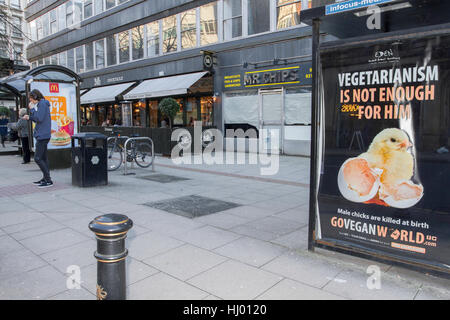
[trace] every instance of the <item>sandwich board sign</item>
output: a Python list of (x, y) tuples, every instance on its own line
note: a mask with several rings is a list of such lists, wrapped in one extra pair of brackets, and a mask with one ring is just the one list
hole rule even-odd
[(39, 90), (50, 103), (51, 123), (51, 138), (47, 149), (63, 149), (71, 147), (71, 137), (78, 132), (78, 127), (76, 85), (72, 83), (39, 81), (33, 81), (30, 86), (30, 91), (35, 89)]

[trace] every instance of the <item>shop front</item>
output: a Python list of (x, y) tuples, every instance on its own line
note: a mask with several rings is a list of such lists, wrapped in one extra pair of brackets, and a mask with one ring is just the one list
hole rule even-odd
[[(255, 132), (256, 136), (243, 138), (249, 143), (235, 144), (237, 151), (253, 152), (257, 150), (249, 150), (250, 141), (249, 140), (258, 138), (262, 133), (264, 137), (263, 142), (259, 147), (259, 152), (278, 152), (288, 155), (295, 155), (308, 156), (310, 151), (311, 111), (311, 62), (304, 62), (289, 66), (283, 65), (267, 66), (256, 69), (245, 69), (228, 71), (223, 77), (223, 111), (224, 131), (241, 129), (247, 133)], [(234, 136), (226, 136), (226, 140), (235, 139)], [(278, 139), (277, 143), (271, 143), (271, 139)], [(246, 147), (239, 149), (239, 145)], [(276, 150), (272, 150), (275, 146)]]
[[(126, 83), (92, 88), (82, 95), (80, 112), (84, 131), (112, 132), (112, 127), (119, 127), (122, 135), (138, 134), (152, 138), (155, 144), (155, 153), (170, 154), (172, 145), (171, 138), (172, 129), (183, 128), (193, 131), (194, 121), (201, 121), (204, 128), (211, 128), (214, 124), (213, 78), (209, 72), (204, 71), (193, 73), (135, 81)], [(161, 113), (158, 106), (163, 98), (170, 97), (176, 100), (180, 106), (180, 110), (171, 121)]]

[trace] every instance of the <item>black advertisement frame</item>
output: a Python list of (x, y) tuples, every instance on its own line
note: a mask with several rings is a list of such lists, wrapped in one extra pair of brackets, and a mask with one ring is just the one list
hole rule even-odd
[(313, 252), (315, 248), (321, 248), (371, 260), (389, 264), (402, 266), (419, 272), (433, 274), (445, 278), (450, 278), (450, 271), (424, 262), (397, 256), (390, 254), (372, 250), (363, 247), (353, 246), (346, 243), (341, 243), (337, 240), (327, 241), (316, 238), (316, 232), (318, 217), (318, 198), (321, 157), (323, 156), (320, 143), (320, 132), (322, 129), (321, 125), (323, 118), (321, 100), (323, 90), (320, 55), (322, 47), (328, 49), (326, 50), (347, 48), (353, 46), (382, 43), (392, 40), (444, 35), (450, 35), (450, 24), (446, 24), (429, 27), (424, 27), (404, 30), (400, 32), (394, 32), (376, 35), (365, 36), (335, 41), (320, 45), (320, 19), (317, 18), (312, 20), (313, 33), (312, 42), (312, 61), (313, 77), (312, 114), (311, 138), (310, 189), (309, 226), (308, 235), (308, 250)]

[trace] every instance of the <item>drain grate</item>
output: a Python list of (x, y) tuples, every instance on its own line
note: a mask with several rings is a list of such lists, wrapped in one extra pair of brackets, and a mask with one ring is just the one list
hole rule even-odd
[(163, 183), (169, 183), (173, 182), (191, 180), (187, 178), (174, 176), (162, 174), (152, 174), (154, 175), (142, 176), (138, 176), (137, 178), (146, 180), (158, 182)]
[(186, 196), (177, 198), (154, 202), (149, 203), (145, 203), (144, 205), (186, 217), (193, 218), (207, 215), (216, 213), (233, 208), (240, 206), (240, 204), (233, 203), (205, 197), (194, 195), (190, 196)]

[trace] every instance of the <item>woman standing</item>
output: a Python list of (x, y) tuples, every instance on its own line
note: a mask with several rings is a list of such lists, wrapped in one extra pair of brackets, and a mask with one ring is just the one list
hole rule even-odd
[(30, 162), (29, 136), (29, 120), (25, 120), (23, 117), (25, 116), (27, 112), (27, 108), (23, 108), (19, 110), (19, 120), (13, 128), (13, 129), (17, 131), (19, 136), (21, 140), (22, 149), (23, 153), (23, 160), (22, 164), (26, 164)]

